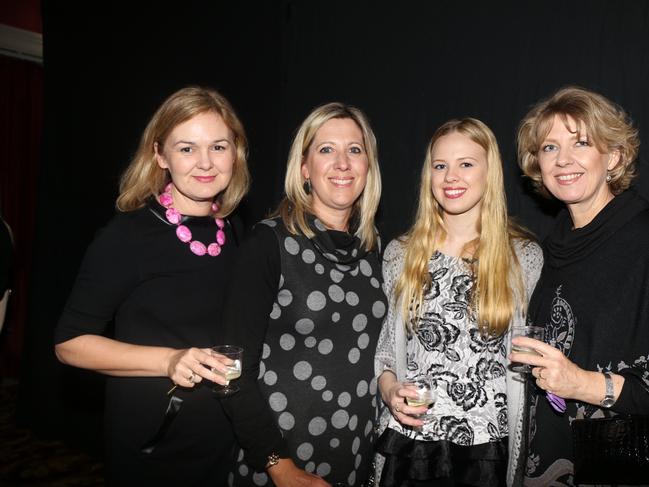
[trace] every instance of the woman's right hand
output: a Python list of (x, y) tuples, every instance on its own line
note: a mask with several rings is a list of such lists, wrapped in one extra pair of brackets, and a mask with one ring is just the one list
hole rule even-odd
[(227, 381), (225, 380), (226, 366), (232, 364), (232, 360), (224, 356), (217, 354), (208, 348), (191, 348), (187, 349), (174, 350), (169, 354), (166, 367), (167, 374), (172, 381), (176, 384), (183, 387), (191, 387), (205, 379), (221, 385), (226, 385)]
[(427, 412), (427, 405), (417, 406), (415, 407), (407, 405), (406, 398), (417, 399), (417, 394), (414, 388), (407, 386), (402, 383), (395, 380), (387, 389), (384, 395), (384, 400), (395, 419), (404, 425), (416, 427), (420, 427), (425, 423), (416, 417)]
[(276, 487), (331, 487), (331, 485), (318, 476), (307, 472), (297, 467), (291, 459), (287, 458), (281, 458), (277, 464), (266, 469)]

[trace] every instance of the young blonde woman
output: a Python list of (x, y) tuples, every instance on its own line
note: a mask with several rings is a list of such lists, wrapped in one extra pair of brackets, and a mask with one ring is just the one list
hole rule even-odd
[[(524, 322), (527, 300), (538, 277), (543, 262), (540, 247), (508, 219), (499, 150), (493, 132), (478, 119), (449, 120), (435, 132), (430, 142), (422, 171), (418, 210), (414, 224), (407, 233), (389, 244), (384, 255), (384, 288), (389, 300), (389, 310), (380, 335), (375, 361), (379, 389), (385, 406), (381, 419), (382, 433), (377, 445), (377, 469), (381, 486), (466, 485), (485, 487), (504, 485), (507, 476), (508, 449), (514, 457), (519, 447), (522, 424), (518, 407), (523, 401), (523, 381), (508, 370), (507, 351), (509, 325)], [(426, 377), (433, 385), (437, 398), (426, 422), (418, 418), (428, 406), (409, 406), (405, 399), (417, 395), (404, 383)]]

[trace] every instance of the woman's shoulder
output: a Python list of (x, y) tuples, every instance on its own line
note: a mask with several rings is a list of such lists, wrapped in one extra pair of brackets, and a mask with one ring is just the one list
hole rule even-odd
[(535, 267), (541, 267), (543, 263), (543, 252), (541, 246), (535, 240), (519, 237), (513, 238), (513, 248), (520, 263), (524, 268)]
[(405, 253), (406, 245), (403, 235), (390, 241), (386, 247), (383, 254), (383, 258), (384, 262), (388, 262), (402, 260)]

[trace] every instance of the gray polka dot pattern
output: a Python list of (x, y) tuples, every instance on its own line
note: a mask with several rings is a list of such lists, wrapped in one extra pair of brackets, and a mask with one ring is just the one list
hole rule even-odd
[(312, 378), (311, 385), (313, 389), (319, 391), (325, 388), (326, 386), (326, 378), (323, 376), (319, 375)]
[(318, 291), (313, 291), (308, 297), (306, 303), (308, 308), (313, 311), (320, 311), (325, 307), (326, 303), (326, 297), (322, 292)]
[(303, 318), (298, 320), (295, 326), (296, 331), (302, 335), (306, 335), (310, 334), (313, 330), (315, 325), (313, 321), (307, 318)]
[(309, 433), (314, 436), (318, 436), (325, 432), (327, 427), (327, 423), (325, 419), (321, 417), (315, 417), (309, 422), (308, 429)]
[[(331, 484), (338, 482), (357, 487), (367, 478), (372, 457), (373, 427), (365, 434), (366, 425), (373, 425), (374, 411), (370, 394), (374, 354), (381, 323), (386, 307), (380, 286), (381, 270), (376, 253), (368, 253), (357, 243), (341, 252), (318, 239), (310, 240), (300, 235), (291, 235), (277, 218), (265, 222), (277, 237), (281, 259), (280, 284), (270, 313), (260, 368), (260, 380), (257, 384), (282, 432), (291, 456), (298, 467), (321, 476)], [(266, 475), (254, 477), (255, 471), (246, 463), (245, 454), (233, 471), (232, 485), (247, 487), (272, 484)]]
[(333, 342), (329, 339), (323, 339), (318, 345), (318, 350), (321, 354), (326, 355), (328, 355), (333, 349)]
[(279, 417), (278, 419), (278, 423), (281, 428), (285, 430), (291, 430), (295, 425), (295, 419), (293, 415), (291, 413), (287, 412), (282, 412)]
[(342, 302), (345, 298), (345, 294), (343, 290), (340, 286), (336, 285), (331, 285), (328, 290), (328, 294), (330, 298), (331, 299), (335, 302), (338, 303)]
[(357, 314), (354, 318), (352, 322), (352, 326), (353, 328), (356, 332), (360, 332), (364, 330), (367, 325), (368, 320), (366, 315), (362, 314)]
[[(290, 351), (295, 345), (295, 338), (291, 335), (287, 333), (284, 333), (280, 338), (280, 346), (283, 350)], [(267, 358), (267, 355), (266, 357), (263, 358)]]
[(289, 305), (292, 301), (293, 297), (291, 292), (287, 289), (282, 289), (278, 294), (277, 300), (278, 299), (279, 306), (285, 307)]
[(312, 264), (315, 260), (316, 257), (314, 252), (309, 249), (307, 249), (302, 252), (302, 258), (304, 262), (308, 264)]
[(267, 385), (271, 386), (274, 385), (277, 381), (277, 375), (275, 372), (271, 371), (267, 371), (264, 375), (264, 381)]
[(313, 446), (309, 443), (303, 443), (297, 447), (296, 453), (297, 457), (302, 460), (309, 460), (313, 454), (314, 448), (313, 450)]
[(288, 402), (286, 397), (283, 393), (279, 392), (274, 392), (269, 398), (269, 402), (270, 406), (274, 411), (278, 412), (283, 411), (286, 407)]
[(296, 255), (299, 251), (299, 245), (296, 240), (292, 237), (288, 237), (287, 236), (284, 242), (284, 246), (288, 253), (292, 255)]
[(293, 369), (293, 375), (299, 380), (304, 380), (308, 379), (311, 375), (312, 371), (312, 367), (309, 362), (301, 361), (296, 363)]

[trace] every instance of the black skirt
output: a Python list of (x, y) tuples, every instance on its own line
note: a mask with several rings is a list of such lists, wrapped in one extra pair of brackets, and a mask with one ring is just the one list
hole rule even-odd
[(388, 427), (377, 441), (376, 450), (386, 458), (380, 481), (380, 487), (417, 487), (432, 486), (457, 487), (464, 486), (487, 487), (497, 487), (505, 485), (507, 461), (507, 438), (502, 438), (498, 441), (478, 445), (466, 446), (457, 445), (448, 441), (423, 441), (409, 438)]

